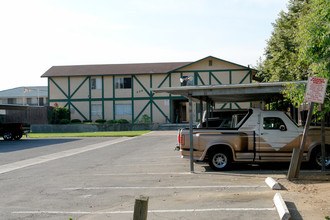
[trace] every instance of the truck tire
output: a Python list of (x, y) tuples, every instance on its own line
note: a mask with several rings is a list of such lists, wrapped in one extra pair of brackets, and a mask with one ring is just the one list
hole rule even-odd
[(14, 140), (20, 140), (22, 137), (23, 136), (18, 134), (14, 136)]
[[(320, 169), (322, 166), (322, 158), (321, 147), (316, 147), (313, 151), (311, 155), (310, 162), (313, 167), (316, 168)], [(328, 168), (330, 167), (330, 151), (329, 146), (326, 146), (325, 153), (326, 151), (325, 160), (325, 167)]]
[(9, 141), (13, 139), (13, 136), (11, 132), (6, 132), (3, 134), (3, 138), (5, 141)]
[(228, 151), (222, 150), (216, 150), (216, 149), (211, 151), (208, 158), (209, 165), (213, 170), (217, 171), (221, 171), (228, 170), (231, 168), (232, 164), (232, 153)]

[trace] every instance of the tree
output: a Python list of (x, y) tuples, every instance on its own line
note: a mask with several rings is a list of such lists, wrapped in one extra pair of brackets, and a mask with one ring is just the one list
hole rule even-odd
[[(305, 65), (308, 65), (312, 75), (317, 77), (329, 79), (330, 77), (330, 0), (312, 0), (310, 6), (310, 10), (305, 14), (300, 17), (298, 21), (298, 32), (297, 36), (296, 41), (299, 45), (299, 49), (298, 58), (299, 62)], [(325, 99), (325, 112), (330, 112), (330, 88), (328, 85), (327, 91), (327, 95)]]
[[(330, 21), (330, 0), (289, 0), (288, 12), (281, 12), (279, 17), (273, 25), (274, 29), (265, 49), (265, 60), (260, 59), (256, 68), (260, 71), (257, 76), (264, 82), (279, 81), (285, 81), (306, 80), (308, 76), (314, 76), (330, 79), (330, 29), (329, 25)], [(291, 83), (285, 93), (286, 97), (298, 106), (304, 102), (305, 87), (300, 87)], [(325, 102), (326, 112), (330, 112), (330, 100), (329, 93), (330, 88), (328, 88)]]
[(303, 63), (298, 62), (298, 53), (299, 43), (295, 40), (298, 32), (298, 21), (300, 16), (308, 11), (309, 4), (307, 0), (290, 0), (288, 7), (288, 12), (282, 11), (279, 15), (279, 17), (273, 25), (274, 29), (270, 38), (267, 42), (267, 46), (265, 49), (265, 60), (259, 60), (257, 68), (259, 72), (257, 76), (264, 82), (283, 81), (290, 81), (306, 79), (306, 76), (309, 71), (307, 66)]

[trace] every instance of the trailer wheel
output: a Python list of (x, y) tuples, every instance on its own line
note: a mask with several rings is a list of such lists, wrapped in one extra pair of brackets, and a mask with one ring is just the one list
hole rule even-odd
[(221, 171), (228, 170), (231, 168), (232, 164), (232, 153), (228, 151), (220, 150), (214, 150), (210, 152), (209, 159), (209, 164), (212, 169), (216, 171)]
[[(322, 166), (322, 156), (321, 149), (322, 148), (318, 147), (312, 152), (311, 156), (310, 161), (313, 167), (316, 168), (321, 168)], [(325, 167), (328, 168), (330, 167), (330, 151), (328, 146), (326, 146), (325, 153)]]
[(11, 132), (6, 132), (3, 134), (3, 138), (5, 141), (9, 141), (13, 139), (13, 136)]

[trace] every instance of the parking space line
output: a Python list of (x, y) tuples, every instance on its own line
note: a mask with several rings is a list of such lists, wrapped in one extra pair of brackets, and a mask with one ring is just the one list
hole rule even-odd
[[(133, 211), (100, 211), (102, 212), (94, 211), (96, 212), (88, 211), (43, 211), (39, 210), (41, 211), (14, 211), (10, 213), (15, 214), (52, 214), (73, 215), (100, 215), (119, 214), (133, 214)], [(228, 211), (275, 211), (275, 207), (271, 207), (273, 208), (218, 208), (198, 209), (187, 209), (167, 210), (149, 210), (148, 213), (172, 213), (193, 212), (207, 212)]]
[(185, 165), (187, 164), (185, 161), (181, 163), (145, 163), (137, 164), (139, 163), (127, 164), (115, 164), (111, 166), (122, 167), (127, 167), (144, 166), (174, 166), (181, 165)]
[(63, 188), (61, 189), (65, 191), (76, 190), (110, 190), (117, 189), (115, 190), (122, 189), (199, 189), (218, 188), (267, 188), (267, 186), (263, 185), (223, 185), (207, 186), (201, 185), (203, 186), (160, 186), (156, 187), (150, 186), (118, 186), (98, 187), (75, 187)]
[(8, 164), (2, 165), (0, 167), (0, 174), (12, 171), (30, 166), (35, 165), (62, 158), (71, 156), (89, 151), (98, 149), (110, 146), (111, 145), (120, 143), (125, 141), (130, 140), (135, 137), (123, 137), (117, 139), (100, 143), (96, 144), (89, 145), (84, 147), (68, 150), (55, 153), (41, 156), (16, 162)]
[(106, 173), (92, 174), (95, 176), (136, 176), (143, 175), (141, 176), (150, 175), (192, 175), (192, 173), (190, 172), (182, 172), (174, 173), (176, 172), (171, 173), (169, 172), (167, 173)]

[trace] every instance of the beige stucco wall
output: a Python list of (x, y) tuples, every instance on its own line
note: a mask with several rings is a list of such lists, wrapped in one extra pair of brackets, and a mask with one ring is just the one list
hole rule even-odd
[(66, 77), (52, 77), (53, 81), (63, 90), (63, 92), (50, 80), (49, 81), (49, 92), (50, 96), (49, 99), (66, 99), (66, 97), (63, 93), (64, 91), (66, 95), (68, 94), (68, 78)]
[[(88, 78), (87, 81), (86, 79), (86, 77), (70, 77), (70, 94), (75, 94), (71, 97), (74, 99), (80, 99), (88, 97), (89, 93), (89, 82)], [(79, 89), (77, 88), (80, 86), (81, 86)], [(82, 84), (83, 82), (85, 83), (84, 84)], [(85, 82), (84, 81), (85, 79), (86, 81)]]
[[(133, 96), (136, 97), (149, 97), (148, 93), (144, 90), (146, 89), (149, 93), (150, 89), (150, 75), (138, 75), (137, 74), (136, 79), (133, 80), (133, 85), (134, 89)], [(143, 86), (143, 87), (139, 84), (141, 83)]]

